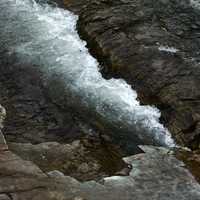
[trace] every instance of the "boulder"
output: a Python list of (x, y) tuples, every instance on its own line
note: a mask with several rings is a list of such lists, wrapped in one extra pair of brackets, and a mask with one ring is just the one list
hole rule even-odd
[(44, 173), (32, 162), (24, 160), (9, 151), (0, 152), (0, 198), (3, 200), (11, 199), (16, 200), (18, 199), (23, 200), (32, 199), (61, 200), (103, 200), (107, 199), (114, 200), (130, 200), (134, 198), (136, 200), (178, 200), (186, 200), (190, 199), (195, 200), (200, 200), (200, 186), (194, 178), (184, 166), (183, 162), (177, 160), (173, 154), (169, 149), (161, 148), (150, 146), (142, 146), (144, 153), (124, 158), (124, 160), (132, 166), (129, 176), (113, 176), (104, 178), (98, 182), (96, 181), (90, 181), (80, 182), (73, 178), (68, 176), (61, 176), (57, 174), (56, 176), (48, 176)]

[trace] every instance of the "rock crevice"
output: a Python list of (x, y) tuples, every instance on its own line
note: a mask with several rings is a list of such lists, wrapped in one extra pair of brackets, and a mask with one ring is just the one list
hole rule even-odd
[(196, 139), (199, 134), (198, 128), (191, 129), (194, 123), (199, 120), (200, 107), (199, 100), (199, 90), (200, 81), (199, 76), (200, 72), (199, 61), (199, 35), (200, 27), (199, 23), (200, 17), (198, 10), (191, 6), (190, 2), (186, 0), (182, 1), (161, 1), (142, 1), (138, 0), (132, 1), (100, 1), (71, 1), (64, 1), (66, 7), (79, 14), (78, 30), (83, 39), (87, 41), (92, 54), (97, 57), (103, 67), (102, 72), (105, 77), (117, 77), (124, 78), (138, 93), (142, 103), (156, 105), (162, 111), (162, 120), (174, 136), (179, 144), (187, 146), (193, 149), (198, 149), (200, 141)]

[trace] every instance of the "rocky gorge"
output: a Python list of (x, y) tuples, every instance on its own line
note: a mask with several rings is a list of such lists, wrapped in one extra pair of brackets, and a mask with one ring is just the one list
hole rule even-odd
[(88, 45), (94, 55), (101, 61), (102, 67), (102, 73), (106, 76), (122, 77), (135, 88), (139, 95), (139, 99), (144, 103), (156, 105), (162, 111), (162, 120), (166, 125), (179, 143), (194, 149), (199, 146), (199, 85), (199, 20), (200, 18), (197, 1), (181, 0), (183, 1), (169, 0), (147, 1), (137, 0), (133, 1), (129, 0), (119, 1), (78, 1), (68, 0), (64, 4), (79, 15), (78, 29), (81, 36), (88, 41)]
[[(59, 17), (50, 12), (54, 9), (55, 3), (60, 7), (70, 10), (79, 16), (77, 28), (80, 35), (86, 42), (91, 54), (98, 59), (104, 79), (110, 81), (111, 77), (123, 78), (138, 92), (138, 98), (144, 107), (134, 104), (139, 109), (129, 114), (136, 112), (136, 117), (141, 116), (138, 127), (143, 131), (134, 130), (135, 134), (129, 137), (129, 132), (127, 127), (119, 129), (114, 122), (114, 126), (109, 121), (111, 116), (102, 112), (101, 108), (105, 108), (106, 113), (118, 112), (125, 113), (130, 111), (124, 109), (116, 110), (112, 103), (123, 107), (127, 104), (121, 104), (121, 96), (117, 96), (109, 88), (107, 95), (114, 95), (115, 101), (103, 97), (105, 89), (93, 92), (93, 88), (87, 85), (86, 89), (90, 89), (89, 97), (81, 96), (84, 100), (91, 101), (90, 95), (95, 95), (99, 98), (98, 102), (105, 101), (99, 108), (101, 112), (92, 112), (95, 106), (85, 107), (70, 87), (71, 79), (66, 90), (58, 70), (56, 76), (50, 76), (43, 70), (37, 66), (56, 64), (54, 56), (55, 52), (48, 51), (50, 46), (40, 45), (37, 40), (38, 32), (33, 26), (38, 26), (37, 21), (32, 21), (32, 17), (27, 15), (17, 15), (6, 7), (0, 16), (0, 20), (6, 20), (7, 26), (1, 23), (0, 74), (0, 102), (6, 109), (2, 107), (0, 118), (2, 131), (0, 136), (0, 192), (0, 199), (64, 199), (68, 200), (105, 199), (163, 199), (192, 199), (196, 200), (200, 199), (199, 173), (200, 163), (198, 122), (199, 118), (198, 71), (199, 66), (198, 57), (199, 46), (198, 39), (199, 23), (198, 4), (192, 1), (161, 0), (157, 1), (117, 0), (98, 0), (86, 1), (67, 0), (63, 1), (48, 1), (53, 6), (52, 10), (48, 6), (43, 12), (51, 15), (38, 15), (43, 20), (63, 20), (63, 11)], [(178, 144), (191, 148), (194, 151), (179, 150), (175, 151), (167, 147), (145, 146), (131, 146), (135, 144), (151, 144), (168, 146), (164, 136), (156, 134), (165, 130), (157, 121), (158, 114), (156, 109), (144, 105), (156, 105), (162, 112), (161, 121), (170, 131)], [(24, 23), (24, 35), (18, 32), (10, 33), (9, 18), (13, 20), (17, 17), (20, 23)], [(118, 81), (109, 83), (105, 81), (106, 87), (116, 86), (124, 91), (123, 96), (131, 89), (122, 86)], [(64, 41), (58, 49), (56, 36), (50, 43), (55, 48), (58, 54), (64, 47)], [(14, 1), (1, 1), (0, 6), (8, 6), (15, 8)], [(152, 124), (157, 127), (149, 133), (156, 132), (155, 137), (149, 139), (147, 127), (151, 129)], [(64, 13), (65, 17), (62, 26), (70, 26), (68, 13)], [(47, 1), (32, 1), (38, 10), (37, 4), (45, 5)], [(34, 37), (36, 47), (30, 47), (28, 42)], [(22, 26), (17, 23), (12, 26), (21, 31)], [(52, 31), (52, 36), (57, 34), (56, 25)], [(37, 58), (36, 48), (43, 56)], [(22, 14), (27, 12), (21, 3)], [(75, 45), (74, 40), (70, 38), (68, 43)], [(135, 101), (135, 96), (130, 93), (131, 101)], [(85, 86), (77, 91), (85, 93)], [(74, 62), (69, 56), (65, 62)], [(125, 115), (122, 115), (122, 119), (131, 119)], [(68, 54), (69, 50), (65, 49), (62, 53)], [(124, 125), (119, 119), (118, 126)], [(146, 120), (151, 124), (145, 127)], [(81, 58), (86, 68), (87, 63)], [(36, 57), (37, 62), (29, 56)], [(73, 75), (75, 71), (67, 71)], [(82, 46), (79, 51), (84, 53)], [(142, 137), (136, 138), (138, 133)], [(155, 119), (153, 123), (149, 118)], [(40, 27), (45, 32), (46, 28)], [(72, 55), (77, 55), (75, 50)], [(85, 55), (85, 61), (89, 58)], [(96, 73), (94, 70), (88, 73)], [(103, 82), (97, 82), (98, 86)], [(69, 66), (77, 69), (74, 65)], [(24, 16), (28, 18), (19, 18)]]

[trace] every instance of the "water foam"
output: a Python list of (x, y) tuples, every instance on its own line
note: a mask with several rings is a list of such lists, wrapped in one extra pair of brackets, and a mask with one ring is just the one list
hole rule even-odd
[(177, 53), (179, 50), (173, 47), (165, 46), (161, 46), (157, 48), (161, 51), (163, 51), (171, 53)]
[(157, 142), (162, 145), (171, 146), (175, 145), (168, 130), (159, 122), (160, 114), (159, 110), (154, 107), (141, 105), (137, 99), (137, 93), (122, 79), (113, 79), (108, 80), (104, 79), (99, 71), (99, 64), (88, 52), (86, 47), (86, 42), (82, 41), (79, 37), (76, 30), (77, 16), (66, 10), (45, 5), (40, 5), (33, 0), (1, 0), (0, 5), (1, 10), (0, 15), (0, 50), (5, 49), (9, 50), (10, 56), (17, 55), (17, 60), (21, 65), (29, 63), (40, 67), (44, 74), (48, 76), (55, 74), (66, 84), (66, 91), (70, 89), (74, 93), (79, 95), (82, 103), (87, 107), (92, 107), (96, 113), (111, 123), (117, 124), (119, 131), (121, 126), (125, 127), (131, 132), (143, 140), (149, 139)]
[(200, 0), (190, 0), (190, 2), (191, 6), (195, 8), (200, 9)]

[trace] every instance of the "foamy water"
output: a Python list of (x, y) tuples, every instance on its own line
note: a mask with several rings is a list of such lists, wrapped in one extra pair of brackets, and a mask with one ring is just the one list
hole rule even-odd
[(190, 0), (190, 2), (191, 6), (195, 8), (200, 9), (200, 0)]
[(155, 142), (161, 145), (170, 146), (174, 146), (174, 143), (169, 132), (159, 121), (160, 115), (160, 111), (154, 107), (141, 105), (137, 98), (137, 94), (123, 79), (112, 79), (108, 80), (104, 79), (99, 71), (99, 64), (88, 52), (86, 47), (86, 42), (82, 41), (76, 31), (77, 16), (68, 11), (46, 5), (41, 6), (33, 0), (0, 0), (0, 6), (1, 10), (0, 15), (0, 51), (8, 50), (8, 57), (15, 55), (17, 62), (22, 65), (26, 64), (38, 67), (48, 78), (56, 74), (64, 84), (63, 93), (70, 91), (80, 97), (81, 104), (99, 115), (109, 123), (117, 125), (119, 131), (115, 134), (120, 134), (120, 130), (123, 126), (131, 134), (137, 135), (140, 139), (152, 144)]
[(165, 46), (160, 46), (157, 48), (161, 51), (163, 51), (171, 53), (177, 53), (179, 50), (173, 47)]

